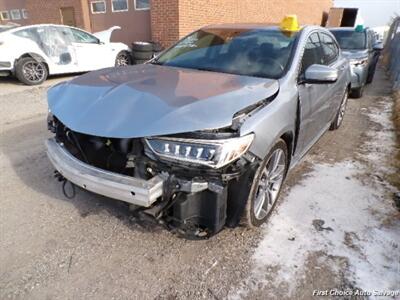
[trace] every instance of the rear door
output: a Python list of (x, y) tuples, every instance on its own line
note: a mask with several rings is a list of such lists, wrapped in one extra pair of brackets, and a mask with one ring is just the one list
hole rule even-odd
[(68, 32), (60, 31), (58, 26), (45, 25), (41, 26), (37, 26), (36, 30), (38, 41), (38, 43), (45, 54), (46, 54), (49, 67), (50, 74), (59, 74), (73, 72), (77, 62), (73, 46), (72, 48), (71, 36)]
[(312, 83), (304, 83), (304, 75), (307, 68), (314, 64), (324, 65), (324, 54), (320, 40), (317, 32), (313, 32), (309, 37), (306, 43), (301, 63), (301, 70), (299, 76), (299, 82), (298, 87), (300, 103), (300, 118), (301, 116), (298, 144), (299, 152), (303, 154), (309, 149), (320, 136), (326, 128), (327, 120), (327, 113), (330, 104), (329, 99), (331, 91), (330, 84)]

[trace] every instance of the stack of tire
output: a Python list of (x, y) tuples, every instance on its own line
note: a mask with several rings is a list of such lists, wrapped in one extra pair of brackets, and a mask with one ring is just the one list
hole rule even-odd
[(163, 50), (160, 44), (151, 42), (146, 42), (138, 41), (133, 43), (132, 44), (132, 51), (133, 63), (136, 64), (141, 64), (146, 62), (151, 59), (158, 53)]

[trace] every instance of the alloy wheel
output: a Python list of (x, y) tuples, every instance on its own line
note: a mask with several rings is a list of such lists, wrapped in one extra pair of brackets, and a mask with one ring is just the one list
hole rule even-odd
[(124, 66), (129, 65), (130, 59), (127, 53), (122, 53), (118, 55), (116, 59), (116, 66)]
[(45, 68), (44, 70), (45, 66), (42, 63), (38, 62), (28, 62), (24, 64), (22, 69), (24, 77), (31, 82), (36, 83), (34, 82), (39, 82), (43, 80), (46, 73)]
[(346, 109), (348, 99), (348, 95), (347, 91), (346, 91), (342, 102), (339, 111), (339, 113), (337, 121), (337, 127), (339, 127), (343, 120)]
[(256, 219), (260, 220), (266, 217), (269, 213), (273, 207), (276, 200), (277, 200), (285, 175), (286, 163), (286, 159), (284, 151), (281, 149), (276, 149), (272, 154), (263, 171), (259, 180), (253, 207), (253, 212)]

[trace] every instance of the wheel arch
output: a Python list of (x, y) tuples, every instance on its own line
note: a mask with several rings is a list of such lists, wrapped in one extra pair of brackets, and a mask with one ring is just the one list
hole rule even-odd
[(48, 74), (50, 74), (50, 71), (49, 66), (46, 60), (40, 55), (36, 53), (32, 52), (28, 52), (23, 54), (15, 61), (14, 65), (18, 64), (17, 63), (20, 59), (29, 57), (34, 59), (39, 62), (43, 62), (47, 69)]
[(287, 131), (280, 136), (280, 137), (286, 144), (288, 152), (288, 165), (290, 165), (294, 150), (294, 133), (291, 131)]

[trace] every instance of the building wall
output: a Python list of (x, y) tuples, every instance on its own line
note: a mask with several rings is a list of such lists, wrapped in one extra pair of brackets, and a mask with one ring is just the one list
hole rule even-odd
[[(152, 0), (152, 10), (156, 5), (156, 11), (152, 12), (152, 27), (153, 39), (160, 42), (164, 45), (169, 45), (178, 39), (199, 28), (206, 25), (218, 23), (247, 23), (251, 22), (260, 23), (280, 22), (283, 16), (289, 14), (297, 14), (300, 24), (321, 24), (323, 12), (327, 12), (332, 5), (332, 0), (288, 0), (284, 1), (278, 0), (204, 0), (200, 1), (186, 0)], [(177, 19), (178, 23), (178, 29), (174, 28), (175, 24), (167, 25), (170, 19)], [(178, 11), (176, 11), (176, 3), (167, 6), (167, 2), (178, 2)], [(160, 23), (159, 18), (163, 19)]]
[(76, 26), (85, 30), (91, 31), (90, 21), (87, 6), (86, 0), (26, 0), (26, 5), (29, 15), (29, 20), (31, 24), (49, 23), (56, 24), (61, 24), (61, 18), (60, 7), (73, 7), (75, 15)]
[(152, 40), (154, 41), (161, 42), (164, 46), (172, 44), (178, 40), (180, 36), (179, 33), (179, 0), (151, 0), (151, 26)]
[[(90, 12), (90, 19), (92, 31), (93, 32), (101, 31), (109, 28), (113, 26), (120, 26), (121, 30), (114, 31), (112, 37), (112, 41), (123, 42), (129, 45), (134, 41), (147, 41), (151, 39), (150, 14), (150, 10), (135, 10), (134, 4), (134, 0), (128, 0), (128, 11), (118, 12), (112, 12), (111, 1), (107, 0), (106, 3), (106, 12), (99, 14), (93, 14)], [(87, 0), (87, 8), (90, 10), (90, 0)]]
[[(0, 0), (0, 11), (6, 11), (10, 12), (10, 10), (15, 9), (26, 9), (26, 0)], [(23, 25), (27, 25), (30, 23), (29, 16), (29, 11), (28, 14), (28, 19), (26, 19), (22, 18), (22, 11), (21, 13), (21, 19), (19, 20), (12, 20), (11, 17), (9, 21), (4, 20), (4, 21), (0, 19), (0, 24), (6, 24), (10, 22), (19, 24), (23, 26)]]

